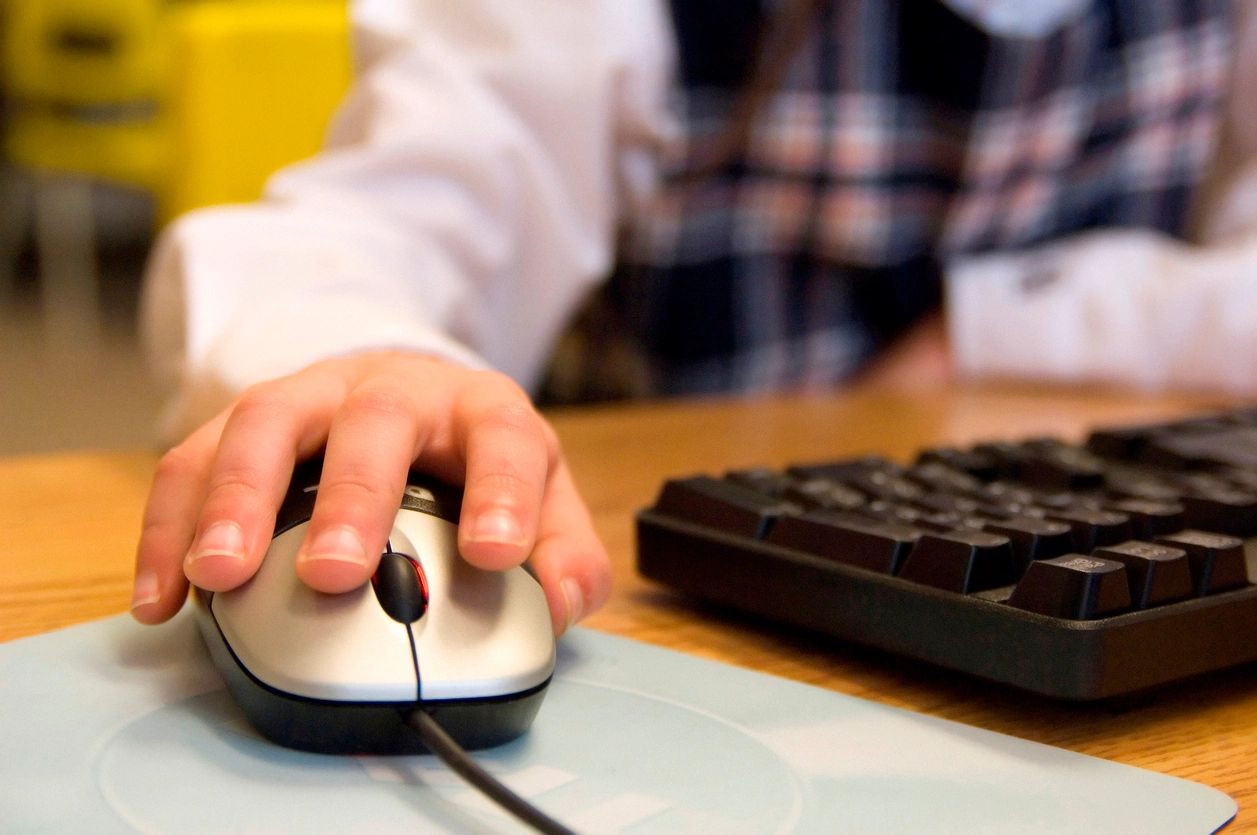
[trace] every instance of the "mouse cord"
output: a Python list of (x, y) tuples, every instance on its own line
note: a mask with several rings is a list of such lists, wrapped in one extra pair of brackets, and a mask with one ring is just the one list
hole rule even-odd
[(407, 723), (419, 733), (425, 745), (445, 763), (449, 768), (508, 812), (537, 831), (549, 835), (576, 835), (573, 831), (549, 816), (507, 787), (472, 759), (464, 749), (446, 733), (428, 713), (422, 710), (413, 710), (407, 716)]

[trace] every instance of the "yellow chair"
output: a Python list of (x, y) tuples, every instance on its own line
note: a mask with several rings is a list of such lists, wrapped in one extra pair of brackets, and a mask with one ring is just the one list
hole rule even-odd
[(5, 90), (17, 106), (4, 144), (9, 158), (26, 169), (75, 174), (145, 188), (159, 197), (165, 218), (199, 205), (255, 199), (271, 172), (318, 150), (329, 118), (352, 77), (347, 0), (0, 0), (7, 12), (3, 46)]
[(154, 196), (161, 222), (198, 206), (255, 199), (274, 170), (317, 152), (330, 117), (352, 76), (347, 0), (0, 0), (5, 32), (0, 46), (6, 94), (15, 105), (3, 144), (8, 159), (35, 175), (35, 222), (46, 322), (53, 333), (86, 342), (98, 328), (90, 182), (101, 181), (144, 189)]
[(347, 2), (343, 0), (190, 0), (170, 6), (167, 27), (171, 58), (163, 97), (167, 121), (168, 177), (158, 193), (161, 217), (170, 218), (190, 209), (213, 204), (251, 200), (259, 196), (267, 178), (280, 167), (318, 152), (330, 117), (348, 87), (352, 73)]
[(15, 164), (39, 172), (79, 175), (144, 188), (155, 188), (161, 181), (162, 154), (159, 135), (158, 102), (164, 56), (161, 32), (162, 4), (159, 0), (4, 0), (6, 15), (3, 42), (4, 89), (14, 108), (5, 139), (5, 153)]

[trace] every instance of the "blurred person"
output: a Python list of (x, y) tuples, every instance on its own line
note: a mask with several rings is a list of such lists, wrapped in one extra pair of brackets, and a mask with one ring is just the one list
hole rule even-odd
[(465, 487), (459, 549), (473, 565), (500, 569), (528, 559), (546, 592), (557, 633), (598, 607), (609, 594), (609, 566), (553, 433), (529, 399), (578, 310), (589, 310), (580, 351), (561, 351), (549, 391), (601, 396), (763, 391), (837, 385), (860, 373), (891, 381), (1010, 376), (1257, 391), (1257, 106), (1239, 93), (1257, 70), (1257, 3), (1090, 0), (784, 0), (539, 2), (360, 0), (355, 10), (361, 71), (321, 156), (278, 174), (260, 203), (201, 211), (180, 220), (161, 239), (150, 266), (144, 313), (150, 350), (175, 388), (166, 427), (175, 444), (156, 472), (138, 550), (133, 614), (143, 622), (162, 622), (181, 606), (189, 580), (212, 591), (235, 587), (257, 570), (295, 461), (326, 449), (322, 489), (296, 569), (312, 588), (338, 593), (366, 581), (384, 545), (410, 464)]

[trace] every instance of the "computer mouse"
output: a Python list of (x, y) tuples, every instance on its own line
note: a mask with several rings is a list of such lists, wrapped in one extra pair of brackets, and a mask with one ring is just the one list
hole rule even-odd
[(555, 666), (555, 643), (544, 592), (524, 567), (498, 572), (477, 569), (459, 557), (456, 535), (461, 492), (413, 474), (403, 495), (380, 567), (370, 583), (340, 595), (311, 590), (295, 574), (295, 557), (312, 513), (321, 465), (317, 461), (299, 467), (280, 511), (270, 548), (256, 575), (240, 588), (218, 593), (196, 590), (201, 631), (213, 659), (247, 718), (264, 737), (287, 747), (316, 752), (378, 754), (419, 753), (427, 750), (406, 718), (416, 709), (425, 711), (465, 749), (500, 745), (525, 733), (538, 712)]

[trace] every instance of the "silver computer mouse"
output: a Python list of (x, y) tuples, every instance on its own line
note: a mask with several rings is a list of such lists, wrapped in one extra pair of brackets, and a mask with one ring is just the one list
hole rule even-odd
[(251, 723), (267, 738), (293, 748), (330, 753), (412, 753), (427, 750), (405, 718), (417, 708), (426, 711), (464, 748), (480, 748), (507, 742), (527, 730), (539, 708), (554, 669), (555, 644), (545, 596), (537, 581), (521, 567), (498, 573), (474, 568), (459, 557), (456, 536), (460, 494), (414, 475), (402, 498), (381, 564), (371, 582), (347, 593), (330, 595), (311, 590), (295, 574), (295, 558), (317, 496), (318, 462), (300, 467), (278, 516), (272, 544), (257, 574), (242, 587), (223, 593), (198, 592), (201, 630), (215, 662)]

